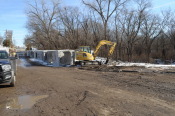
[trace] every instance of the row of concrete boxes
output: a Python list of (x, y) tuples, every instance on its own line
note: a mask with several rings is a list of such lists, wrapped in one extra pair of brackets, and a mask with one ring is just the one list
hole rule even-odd
[(57, 67), (69, 65), (73, 65), (76, 59), (75, 58), (75, 50), (28, 50), (27, 52), (27, 56), (31, 58), (37, 59), (38, 60), (42, 60), (42, 61), (47, 63), (49, 65), (53, 65), (53, 67)]

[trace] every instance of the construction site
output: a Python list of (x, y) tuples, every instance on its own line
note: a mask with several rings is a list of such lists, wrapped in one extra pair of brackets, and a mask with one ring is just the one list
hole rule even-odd
[[(34, 115), (41, 116), (93, 116), (123, 116), (156, 115), (163, 115), (174, 116), (175, 112), (175, 67), (174, 63), (168, 64), (169, 65), (162, 64), (134, 63), (109, 60), (111, 57), (104, 58), (95, 56), (98, 51), (89, 52), (81, 46), (79, 50), (71, 50), (67, 49), (63, 50), (28, 50), (25, 52), (18, 52), (19, 59), (17, 59), (17, 74), (15, 87), (11, 87), (7, 84), (0, 85), (0, 111), (2, 116), (30, 116)], [(87, 58), (91, 54), (96, 57), (90, 61), (93, 64), (87, 63), (88, 60), (79, 60), (81, 52), (83, 57)], [(112, 55), (111, 48), (108, 55)], [(105, 62), (109, 59), (108, 63)]]
[(175, 1), (169, 0), (88, 0), (1, 0), (0, 9), (1, 12), (0, 17), (0, 116), (175, 116), (175, 17)]

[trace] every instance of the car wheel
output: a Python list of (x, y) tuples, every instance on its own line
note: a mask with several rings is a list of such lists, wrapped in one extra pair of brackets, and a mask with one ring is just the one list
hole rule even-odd
[(10, 86), (13, 87), (15, 86), (16, 78), (15, 76), (14, 76), (11, 81)]

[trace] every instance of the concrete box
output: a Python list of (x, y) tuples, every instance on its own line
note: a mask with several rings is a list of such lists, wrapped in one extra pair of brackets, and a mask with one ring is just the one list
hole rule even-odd
[(50, 52), (54, 50), (44, 50), (42, 52), (42, 60), (45, 62), (47, 62), (48, 57), (47, 59), (48, 56), (47, 55), (49, 51), (50, 51)]
[(53, 51), (47, 51), (47, 64), (53, 64), (52, 57), (52, 52), (55, 52)]
[(37, 59), (38, 54), (37, 56), (37, 50), (36, 50), (32, 52), (34, 53), (34, 59)]
[(42, 60), (45, 62), (47, 62), (47, 52), (49, 51), (43, 51), (42, 54)]
[(42, 50), (38, 50), (40, 51), (37, 51), (37, 58), (38, 60), (42, 60)]
[(30, 58), (34, 58), (34, 51), (32, 49), (30, 53)]
[(58, 67), (68, 65), (73, 65), (75, 60), (75, 50), (55, 50), (57, 51), (53, 51), (52, 54), (53, 67)]
[(30, 56), (30, 52), (32, 51), (28, 50), (27, 51), (27, 56), (29, 57)]

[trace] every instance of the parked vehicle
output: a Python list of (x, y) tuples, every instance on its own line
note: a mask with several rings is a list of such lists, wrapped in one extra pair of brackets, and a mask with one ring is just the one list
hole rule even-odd
[(16, 60), (18, 58), (14, 57), (9, 57), (7, 52), (3, 50), (0, 50), (0, 84), (11, 83), (9, 84), (13, 87), (15, 86), (16, 78), (16, 69), (17, 71)]

